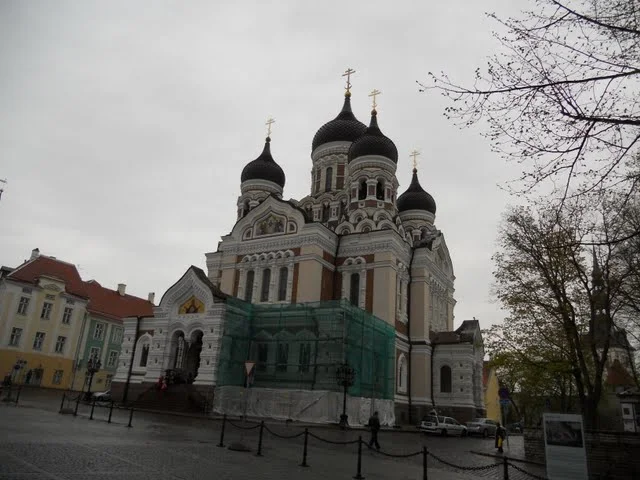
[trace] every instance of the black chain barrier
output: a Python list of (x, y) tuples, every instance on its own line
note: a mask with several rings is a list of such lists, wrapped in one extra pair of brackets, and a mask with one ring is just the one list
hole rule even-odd
[[(272, 435), (278, 438), (285, 439), (292, 439), (297, 438), (305, 434), (305, 430), (297, 434), (289, 435), (285, 435), (279, 434), (275, 432), (270, 429), (265, 424), (264, 429)], [(313, 436), (313, 434), (309, 433), (309, 435)]]
[(508, 466), (515, 469), (515, 470), (525, 474), (537, 480), (548, 480), (548, 478), (543, 476), (537, 475), (527, 471), (517, 466), (511, 462), (508, 462)]
[(259, 423), (255, 425), (250, 426), (246, 426), (238, 425), (233, 422), (232, 421), (227, 419), (227, 422), (234, 427), (243, 430), (251, 430), (255, 429), (260, 428), (260, 424)]
[(347, 441), (334, 441), (323, 438), (316, 435), (310, 432), (309, 431), (309, 435), (314, 438), (323, 442), (336, 445), (344, 445), (355, 444), (359, 442), (359, 440)]
[(494, 468), (499, 468), (501, 464), (495, 463), (491, 464), (482, 466), (460, 466), (444, 460), (430, 452), (427, 454), (437, 461), (452, 468), (460, 470), (473, 471), (477, 471), (488, 470)]
[[(381, 450), (377, 450), (377, 452), (386, 457), (395, 458), (408, 458), (420, 455), (424, 454), (422, 450), (414, 453), (406, 454), (397, 454), (385, 453), (385, 452)], [(369, 445), (366, 445), (371, 449), (373, 448)]]

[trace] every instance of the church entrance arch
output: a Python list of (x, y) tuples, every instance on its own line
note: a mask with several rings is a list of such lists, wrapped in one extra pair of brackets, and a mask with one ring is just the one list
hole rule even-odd
[(172, 371), (175, 383), (192, 383), (197, 376), (200, 365), (200, 357), (202, 349), (203, 330), (196, 329), (187, 337), (182, 329), (174, 332), (171, 338), (171, 353), (168, 366), (168, 369)]

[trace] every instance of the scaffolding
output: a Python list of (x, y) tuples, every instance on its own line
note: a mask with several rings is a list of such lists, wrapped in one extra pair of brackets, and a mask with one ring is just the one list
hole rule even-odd
[(285, 389), (342, 391), (336, 377), (337, 367), (346, 362), (355, 369), (354, 383), (347, 392), (353, 396), (386, 399), (393, 399), (394, 390), (395, 340), (395, 329), (384, 321), (352, 305), (347, 300), (281, 305), (253, 305), (231, 297), (227, 301), (227, 308), (218, 366), (217, 385), (243, 386), (245, 381), (244, 365), (246, 361), (256, 362), (253, 387)]

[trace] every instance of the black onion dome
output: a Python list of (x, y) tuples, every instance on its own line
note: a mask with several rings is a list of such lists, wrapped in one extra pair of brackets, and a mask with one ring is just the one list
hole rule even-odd
[(367, 128), (365, 124), (357, 120), (351, 109), (350, 94), (346, 94), (343, 107), (341, 111), (336, 118), (325, 124), (316, 132), (312, 142), (312, 151), (322, 144), (337, 141), (348, 141), (352, 142), (358, 139), (364, 133)]
[(422, 188), (419, 182), (417, 174), (417, 169), (413, 168), (413, 177), (410, 185), (406, 191), (397, 198), (397, 207), (400, 212), (411, 210), (425, 210), (435, 215), (436, 211), (436, 204), (434, 198)]
[(369, 126), (362, 136), (351, 145), (348, 156), (349, 163), (356, 158), (368, 155), (376, 155), (385, 157), (397, 164), (398, 156), (398, 152), (396, 147), (392, 140), (385, 136), (378, 127), (376, 110), (372, 110), (371, 121)]
[(281, 167), (276, 163), (271, 154), (270, 149), (270, 137), (267, 137), (266, 139), (264, 148), (260, 156), (246, 165), (243, 170), (241, 176), (241, 182), (258, 179), (263, 180), (267, 180), (277, 184), (284, 189), (285, 181), (285, 174)]

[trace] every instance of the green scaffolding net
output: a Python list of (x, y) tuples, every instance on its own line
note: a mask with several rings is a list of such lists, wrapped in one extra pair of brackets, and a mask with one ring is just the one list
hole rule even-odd
[(355, 371), (354, 384), (347, 390), (351, 396), (392, 399), (394, 391), (395, 339), (395, 329), (384, 321), (352, 305), (345, 300), (283, 305), (254, 305), (230, 297), (227, 301), (227, 308), (218, 366), (217, 385), (222, 386), (228, 385), (243, 386), (245, 381), (245, 361), (255, 362), (253, 386), (267, 388), (340, 391), (343, 387), (337, 382), (336, 369), (346, 361)]

